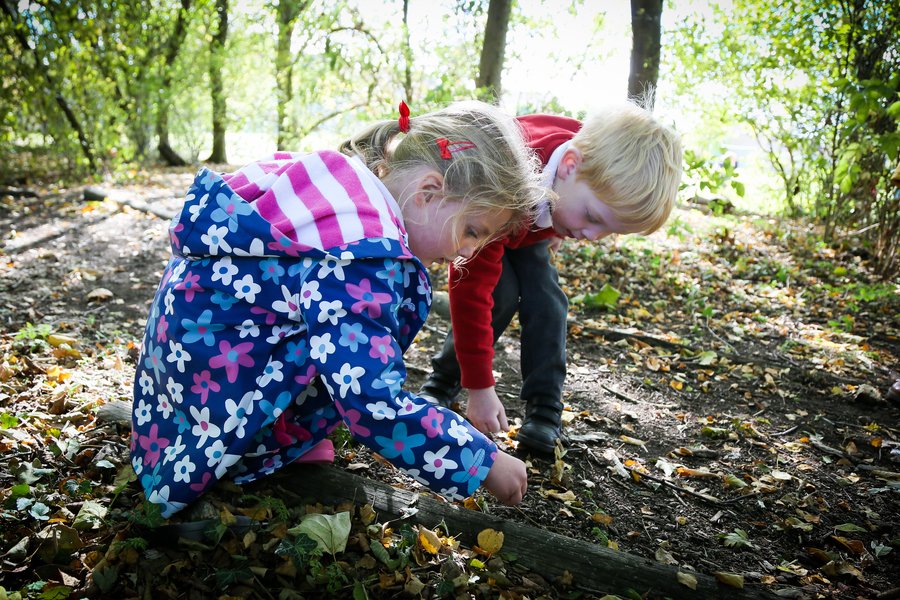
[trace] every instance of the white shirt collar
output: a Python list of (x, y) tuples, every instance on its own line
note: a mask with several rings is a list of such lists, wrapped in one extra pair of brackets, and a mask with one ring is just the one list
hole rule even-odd
[[(562, 157), (565, 152), (571, 145), (571, 140), (563, 143), (554, 150), (542, 172), (542, 185), (547, 189), (552, 190), (555, 183), (557, 170)], [(552, 226), (551, 201), (548, 199), (540, 204), (534, 223), (535, 227), (539, 229), (545, 229)]]

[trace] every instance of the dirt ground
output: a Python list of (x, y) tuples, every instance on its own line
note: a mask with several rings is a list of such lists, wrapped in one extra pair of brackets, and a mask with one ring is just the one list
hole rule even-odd
[[(514, 428), (496, 442), (529, 462), (529, 491), (521, 506), (504, 507), (481, 495), (470, 507), (521, 523), (672, 565), (686, 573), (720, 574), (725, 598), (731, 584), (793, 598), (900, 598), (900, 448), (900, 402), (887, 394), (900, 373), (900, 283), (872, 280), (864, 250), (822, 245), (805, 225), (749, 216), (715, 216), (680, 207), (665, 229), (644, 240), (631, 237), (592, 245), (565, 241), (556, 259), (571, 302), (565, 429), (569, 442), (555, 459), (531, 457), (516, 449), (515, 433), (524, 409), (519, 397), (518, 337), (515, 323), (498, 344), (494, 370)], [(0, 231), (5, 242), (0, 269), (0, 318), (2, 322), (0, 414), (1, 585), (31, 598), (61, 585), (74, 597), (115, 595), (121, 597), (595, 597), (578, 591), (580, 582), (545, 581), (510, 571), (507, 583), (489, 578), (450, 585), (439, 553), (426, 565), (390, 580), (383, 565), (345, 585), (309, 575), (295, 596), (267, 580), (277, 569), (271, 543), (250, 557), (273, 571), (252, 570), (253, 577), (188, 583), (200, 573), (233, 566), (210, 545), (172, 551), (131, 544), (131, 555), (109, 549), (140, 524), (122, 516), (139, 509), (141, 498), (135, 483), (125, 485), (115, 478), (128, 463), (126, 429), (96, 420), (96, 411), (107, 402), (130, 399), (134, 359), (147, 309), (168, 253), (164, 218), (111, 201), (84, 202), (81, 189), (40, 189), (40, 198), (1, 198)], [(163, 212), (173, 210), (192, 176), (185, 172), (151, 172), (115, 187), (122, 198), (141, 200)], [(79, 546), (64, 557), (46, 550), (46, 529), (69, 521), (88, 500), (111, 505), (103, 525), (79, 530)], [(338, 463), (364, 476), (428, 493), (359, 445), (340, 437)], [(406, 356), (412, 390), (419, 388), (449, 323), (435, 313)], [(145, 567), (149, 563), (162, 565), (151, 595)], [(655, 597), (646, 590), (604, 590), (625, 597)], [(446, 286), (443, 272), (433, 271), (435, 290)], [(347, 552), (367, 556), (363, 542)], [(608, 290), (621, 293), (610, 308)], [(339, 564), (347, 580), (349, 556)], [(34, 512), (38, 499), (49, 513)], [(602, 581), (585, 587), (602, 591)]]

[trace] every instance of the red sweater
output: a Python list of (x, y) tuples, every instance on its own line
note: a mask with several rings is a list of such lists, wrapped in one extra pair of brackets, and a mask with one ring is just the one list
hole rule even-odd
[[(462, 273), (451, 263), (449, 275), (449, 296), (451, 317), (456, 353), (461, 370), (461, 383), (465, 388), (476, 389), (491, 387), (495, 384), (492, 372), (492, 365), (494, 356), (492, 322), (493, 293), (502, 272), (502, 258), (506, 249), (528, 246), (557, 235), (552, 228), (525, 230), (487, 245), (474, 257), (466, 263)], [(546, 166), (554, 150), (574, 136), (581, 126), (579, 121), (566, 117), (536, 114), (518, 117), (527, 145), (534, 150), (541, 160), (542, 165)]]

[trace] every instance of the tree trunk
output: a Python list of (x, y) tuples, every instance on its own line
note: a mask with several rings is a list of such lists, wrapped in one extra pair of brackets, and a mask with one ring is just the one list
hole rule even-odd
[(216, 11), (218, 18), (218, 27), (216, 33), (212, 38), (210, 46), (211, 50), (210, 73), (211, 88), (213, 144), (211, 153), (207, 161), (215, 163), (227, 163), (225, 142), (227, 111), (227, 100), (224, 89), (223, 72), (223, 65), (225, 58), (225, 46), (227, 38), (228, 20), (228, 0), (216, 0)]
[(661, 18), (663, 7), (663, 0), (631, 0), (631, 15), (633, 44), (631, 54), (630, 71), (628, 83), (628, 97), (633, 98), (643, 98), (645, 108), (652, 110), (654, 102), (654, 95), (659, 73), (661, 44)]
[(157, 109), (156, 129), (158, 140), (158, 150), (162, 159), (170, 166), (183, 166), (188, 163), (176, 153), (170, 144), (168, 124), (170, 103), (170, 90), (172, 81), (171, 70), (187, 32), (186, 22), (191, 5), (192, 0), (181, 0), (181, 5), (173, 32), (166, 45), (159, 102)]
[(413, 101), (412, 78), (412, 71), (411, 66), (413, 57), (410, 42), (408, 19), (409, 0), (403, 0), (403, 29), (404, 37), (403, 41), (404, 65), (404, 85), (405, 101), (411, 105)]
[(295, 134), (295, 128), (292, 123), (288, 112), (293, 98), (292, 78), (293, 70), (293, 58), (291, 54), (291, 42), (295, 25), (300, 14), (308, 7), (310, 0), (301, 1), (279, 1), (277, 8), (278, 31), (277, 36), (275, 65), (276, 93), (277, 135), (277, 149), (284, 149)]
[(501, 80), (504, 58), (507, 33), (511, 11), (511, 0), (490, 0), (483, 44), (481, 53), (478, 76), (476, 80), (476, 87), (483, 91), (483, 96), (496, 101), (502, 95)]

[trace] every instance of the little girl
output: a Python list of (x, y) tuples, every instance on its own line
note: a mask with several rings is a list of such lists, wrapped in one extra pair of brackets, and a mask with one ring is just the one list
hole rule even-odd
[(482, 484), (503, 503), (518, 504), (527, 489), (524, 463), (506, 454), (462, 417), (403, 390), (406, 374), (402, 357), (430, 311), (431, 287), (425, 264), (467, 259), (489, 241), (522, 224), (544, 195), (515, 122), (489, 105), (471, 101), (411, 119), (402, 103), (400, 120), (381, 122), (343, 144), (340, 152), (280, 153), (227, 175), (201, 169), (169, 231), (173, 253), (151, 307), (135, 381), (131, 461), (149, 501), (159, 505), (165, 518), (180, 510), (224, 476), (246, 483), (296, 460), (329, 460), (334, 454), (328, 435), (342, 420), (355, 437), (430, 488), (454, 501), (470, 495)]

